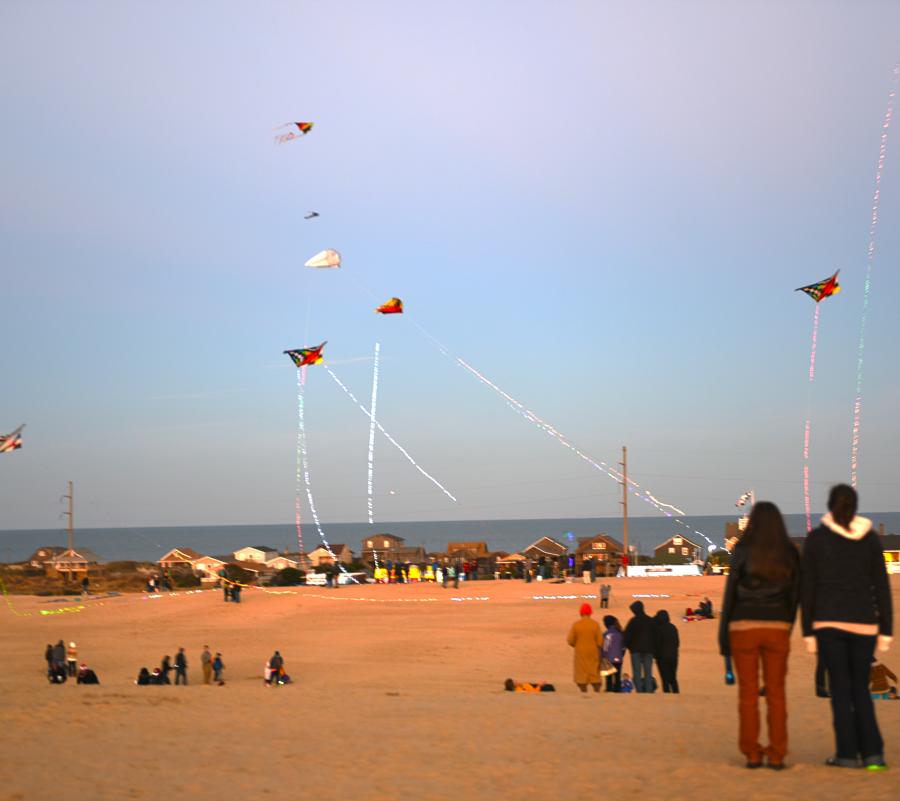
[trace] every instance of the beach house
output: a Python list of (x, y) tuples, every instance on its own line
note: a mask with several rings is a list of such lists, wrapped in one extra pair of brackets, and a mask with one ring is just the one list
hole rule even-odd
[(217, 581), (219, 572), (225, 568), (227, 562), (222, 559), (212, 556), (207, 555), (195, 559), (192, 565), (193, 572), (199, 576), (201, 580), (206, 582)]
[(340, 543), (331, 543), (331, 552), (323, 545), (309, 552), (309, 559), (313, 567), (318, 567), (324, 565), (330, 565), (335, 563), (332, 552), (337, 559), (337, 561), (345, 565), (349, 565), (353, 560), (353, 552), (346, 544)]
[(534, 561), (538, 560), (542, 557), (551, 560), (567, 555), (567, 550), (566, 546), (554, 539), (548, 536), (544, 536), (531, 544), (521, 551), (522, 554)]
[(35, 568), (45, 568), (47, 563), (54, 557), (64, 552), (66, 549), (60, 546), (45, 546), (37, 549), (29, 558), (28, 561), (29, 566)]
[(202, 555), (193, 549), (185, 547), (174, 548), (169, 551), (157, 561), (161, 569), (184, 568), (194, 569), (194, 564), (197, 560), (202, 558)]
[(383, 533), (379, 533), (363, 539), (361, 543), (362, 549), (361, 560), (373, 567), (377, 558), (380, 564), (389, 561), (393, 562), (422, 564), (426, 559), (425, 549), (420, 546), (407, 546), (403, 537)]
[(702, 559), (703, 547), (680, 534), (676, 534), (659, 544), (654, 550), (654, 561), (659, 564), (685, 564)]
[(104, 562), (99, 556), (89, 549), (85, 548), (67, 549), (51, 558), (45, 565), (45, 570), (48, 576), (60, 576), (70, 580), (84, 578), (89, 572), (90, 568), (98, 566)]
[(605, 576), (615, 574), (621, 564), (624, 551), (624, 545), (614, 538), (604, 533), (599, 533), (591, 537), (579, 537), (576, 549), (576, 571), (580, 572), (589, 568), (593, 560), (596, 575)]
[(269, 546), (261, 545), (255, 546), (248, 546), (233, 552), (234, 560), (238, 562), (252, 562), (264, 565), (268, 560), (273, 559), (278, 556), (277, 550)]

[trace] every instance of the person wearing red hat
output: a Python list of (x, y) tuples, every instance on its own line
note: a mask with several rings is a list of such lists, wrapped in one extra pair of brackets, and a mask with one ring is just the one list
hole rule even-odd
[(572, 625), (567, 639), (568, 644), (574, 648), (574, 681), (582, 692), (587, 692), (587, 685), (591, 684), (595, 692), (600, 692), (601, 681), (600, 672), (600, 650), (603, 640), (600, 626), (592, 617), (592, 608), (590, 604), (585, 603), (580, 606), (580, 619)]

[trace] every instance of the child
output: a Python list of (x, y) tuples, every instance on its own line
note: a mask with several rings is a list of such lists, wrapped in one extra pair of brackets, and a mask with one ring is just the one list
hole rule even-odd
[(222, 678), (222, 672), (224, 668), (224, 664), (220, 652), (217, 652), (215, 657), (212, 663), (212, 667), (214, 672), (214, 680), (220, 686), (224, 685), (224, 681)]
[(634, 684), (629, 674), (624, 672), (622, 675), (620, 693), (630, 693), (634, 692)]

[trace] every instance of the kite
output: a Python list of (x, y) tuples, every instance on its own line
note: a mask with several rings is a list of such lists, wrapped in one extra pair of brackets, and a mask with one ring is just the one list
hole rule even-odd
[(0, 453), (12, 452), (13, 451), (22, 448), (22, 441), (21, 432), (25, 426), (25, 423), (18, 427), (18, 428), (8, 435), (0, 435)]
[(824, 299), (839, 293), (840, 287), (837, 278), (840, 271), (838, 269), (831, 277), (807, 286), (798, 288), (794, 291), (802, 291), (812, 297), (816, 304), (813, 322), (808, 373), (808, 385), (807, 412), (804, 430), (803, 451), (803, 482), (804, 510), (806, 518), (807, 532), (812, 530), (809, 457), (811, 433), (811, 419), (812, 387), (815, 376), (815, 367), (820, 311), (819, 303)]
[(402, 300), (396, 297), (392, 297), (392, 298), (377, 308), (375, 313), (388, 314), (403, 314), (403, 304)]
[(296, 127), (297, 131), (291, 130), (287, 133), (275, 136), (275, 142), (279, 144), (283, 144), (291, 141), (295, 139), (308, 134), (314, 126), (314, 122), (290, 122), (280, 127), (283, 128), (291, 128)]
[(840, 292), (840, 286), (838, 282), (837, 277), (840, 271), (838, 269), (831, 277), (807, 286), (798, 288), (794, 291), (802, 291), (808, 294), (817, 303), (824, 299)]
[(310, 365), (322, 364), (323, 360), (322, 350), (327, 342), (323, 342), (319, 346), (282, 351), (287, 354), (298, 368)]
[(341, 256), (338, 251), (331, 249), (326, 249), (318, 253), (307, 261), (304, 266), (312, 268), (339, 268), (341, 264)]
[(309, 211), (304, 217), (304, 219), (308, 220), (320, 216), (319, 212), (313, 211)]

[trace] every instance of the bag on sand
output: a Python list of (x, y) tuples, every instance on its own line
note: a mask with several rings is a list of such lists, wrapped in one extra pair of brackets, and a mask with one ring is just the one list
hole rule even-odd
[(617, 669), (612, 664), (607, 658), (602, 658), (600, 666), (600, 675), (604, 677), (615, 674)]

